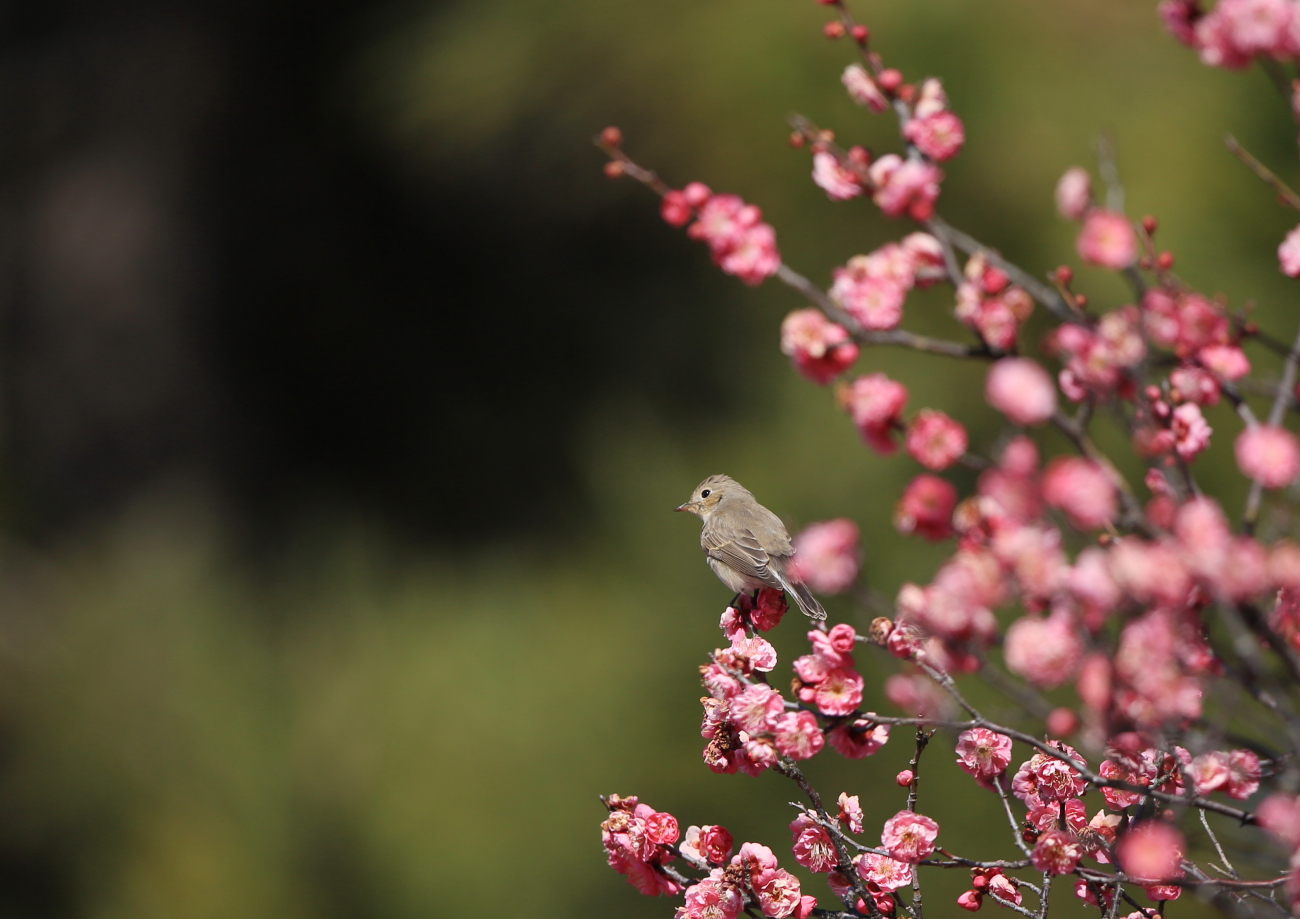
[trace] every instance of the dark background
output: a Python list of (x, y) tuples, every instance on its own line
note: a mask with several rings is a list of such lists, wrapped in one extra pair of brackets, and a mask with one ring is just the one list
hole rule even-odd
[[(894, 496), (916, 468), (868, 453), (826, 392), (792, 374), (776, 348), (779, 319), (799, 301), (771, 283), (753, 291), (715, 271), (702, 248), (662, 224), (645, 189), (605, 179), (589, 138), (610, 122), (623, 126), (629, 152), (679, 186), (694, 178), (761, 203), (791, 264), (823, 283), (835, 265), (910, 231), (857, 202), (832, 206), (786, 143), (785, 117), (798, 110), (855, 141), (893, 150), (893, 126), (852, 106), (837, 81), (851, 50), (820, 38), (825, 9), (809, 2), (229, 2), (24, 2), (0, 9), (0, 522), (0, 909), (6, 916), (424, 916), (507, 909), (543, 917), (596, 912), (665, 917), (672, 906), (642, 899), (602, 864), (597, 793), (637, 793), (688, 823), (721, 823), (784, 852), (789, 790), (776, 778), (713, 777), (699, 762), (697, 665), (715, 643), (723, 594), (699, 560), (692, 525), (668, 513), (706, 473), (732, 472), (793, 524), (845, 514), (863, 526), (869, 586), (890, 597), (904, 580), (926, 581), (945, 550), (901, 540), (889, 526)], [(1274, 249), (1293, 219), (1221, 147), (1229, 130), (1286, 176), (1294, 169), (1294, 124), (1264, 77), (1209, 71), (1161, 31), (1151, 3), (879, 2), (859, 10), (887, 59), (911, 78), (940, 74), (968, 128), (967, 153), (948, 166), (941, 212), (1040, 275), (1073, 255), (1073, 229), (1054, 218), (1051, 187), (1068, 165), (1095, 165), (1094, 139), (1111, 137), (1134, 215), (1155, 212), (1189, 282), (1258, 307), (1261, 322), (1287, 338), (1292, 289), (1276, 272)], [(978, 396), (982, 368), (872, 351), (858, 365), (908, 382), (912, 409), (933, 403), (968, 421), (978, 449), (1000, 436)], [(867, 763), (817, 762), (825, 792), (860, 792), (872, 822), (901, 807), (887, 782), (911, 754), (906, 739)], [(979, 844), (980, 813), (943, 755), (926, 807), (956, 840)], [(907, 324), (956, 337), (948, 291), (911, 301)], [(1233, 490), (1227, 414), (1202, 481)], [(1099, 306), (1126, 296), (1114, 278), (1080, 272)], [(777, 640), (783, 657), (800, 652), (797, 625)], [(866, 614), (833, 600), (832, 616), (856, 621)]]

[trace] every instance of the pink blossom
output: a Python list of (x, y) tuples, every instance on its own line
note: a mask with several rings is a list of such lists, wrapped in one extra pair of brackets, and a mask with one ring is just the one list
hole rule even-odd
[(710, 875), (687, 889), (685, 896), (685, 905), (678, 908), (674, 919), (735, 919), (743, 907), (743, 895), (736, 887), (723, 879), (721, 869), (716, 869)]
[(738, 635), (732, 638), (732, 650), (737, 658), (743, 662), (745, 671), (754, 670), (768, 673), (776, 667), (777, 657), (774, 646), (765, 639), (756, 635), (752, 637)]
[(871, 330), (885, 330), (895, 328), (901, 321), (906, 289), (892, 278), (870, 275), (855, 269), (854, 262), (861, 256), (850, 260), (849, 267), (834, 270), (835, 281), (830, 292), (831, 298), (864, 327)]
[(1091, 264), (1118, 270), (1133, 264), (1137, 256), (1137, 236), (1132, 226), (1123, 214), (1100, 208), (1092, 208), (1086, 215), (1076, 244), (1080, 257)]
[(1166, 27), (1179, 41), (1189, 46), (1195, 46), (1194, 23), (1201, 14), (1198, 0), (1161, 0), (1158, 6), (1158, 13)]
[(814, 716), (809, 711), (785, 712), (777, 721), (774, 728), (774, 738), (776, 747), (781, 754), (796, 760), (808, 759), (821, 750), (824, 743), (824, 738)]
[(985, 382), (985, 397), (990, 404), (1016, 424), (1035, 425), (1050, 419), (1055, 411), (1057, 402), (1056, 390), (1050, 375), (1037, 363), (1027, 358), (1009, 357), (996, 361), (990, 369)]
[(906, 447), (912, 458), (929, 469), (937, 471), (946, 468), (962, 456), (967, 448), (967, 437), (964, 427), (944, 413), (936, 410), (923, 409), (909, 426), (906, 438)]
[(1235, 749), (1229, 754), (1228, 771), (1228, 778), (1225, 791), (1228, 796), (1236, 800), (1246, 800), (1258, 790), (1261, 768), (1258, 755), (1248, 749)]
[(894, 521), (896, 529), (903, 534), (916, 533), (932, 541), (941, 540), (952, 534), (952, 513), (956, 505), (957, 493), (955, 487), (944, 479), (928, 474), (923, 474), (914, 478), (906, 488), (895, 510)]
[(1292, 482), (1300, 470), (1300, 443), (1293, 434), (1279, 427), (1268, 425), (1255, 425), (1243, 430), (1234, 443), (1234, 449), (1237, 465), (1244, 475), (1258, 482), (1266, 488), (1279, 488)]
[(1256, 816), (1260, 825), (1284, 846), (1289, 851), (1300, 849), (1300, 797), (1284, 793), (1276, 793), (1263, 800), (1256, 809)]
[(969, 911), (978, 911), (982, 905), (982, 891), (971, 889), (962, 893), (956, 901), (958, 906)]
[(730, 701), (730, 710), (731, 721), (738, 728), (751, 734), (771, 732), (778, 718), (784, 711), (782, 695), (766, 684), (756, 683), (747, 687)]
[(948, 98), (940, 80), (932, 77), (926, 79), (921, 83), (912, 112), (914, 118), (923, 119), (946, 110), (948, 106)]
[(837, 799), (839, 810), (837, 819), (853, 833), (858, 834), (863, 832), (863, 816), (858, 795), (849, 796), (846, 792), (842, 792)]
[(784, 919), (794, 914), (801, 905), (800, 881), (794, 876), (784, 869), (774, 868), (751, 873), (750, 884), (757, 898), (760, 909), (764, 915), (776, 919)]
[(1058, 181), (1055, 190), (1056, 207), (1059, 214), (1064, 218), (1070, 220), (1081, 220), (1091, 205), (1091, 180), (1087, 171), (1079, 167), (1072, 167), (1066, 171)]
[(1187, 461), (1194, 459), (1198, 454), (1208, 447), (1212, 431), (1202, 414), (1200, 406), (1193, 402), (1186, 402), (1173, 410), (1170, 427), (1175, 439), (1175, 449), (1181, 458)]
[(682, 227), (689, 223), (694, 215), (694, 211), (683, 191), (671, 190), (664, 194), (661, 200), (661, 217), (670, 225), (676, 227)]
[(695, 221), (688, 229), (688, 235), (706, 242), (710, 247), (715, 261), (724, 272), (738, 276), (747, 284), (754, 285), (775, 273), (781, 263), (775, 242), (775, 231), (770, 225), (761, 222), (761, 212), (756, 206), (746, 204), (736, 195), (713, 195), (699, 206)]
[(1002, 874), (1000, 869), (987, 869), (994, 872), (988, 879), (987, 893), (995, 897), (995, 902), (1000, 901), (1017, 905), (1022, 904), (1022, 895), (1019, 889), (1011, 879)]
[(888, 725), (874, 722), (866, 718), (858, 718), (850, 724), (839, 724), (826, 735), (831, 747), (848, 759), (859, 759), (875, 753), (888, 741), (890, 732)]
[(916, 864), (932, 853), (939, 830), (939, 826), (936, 821), (923, 815), (909, 811), (901, 811), (886, 822), (882, 830), (881, 844), (895, 860)]
[(1071, 678), (1083, 657), (1083, 643), (1074, 624), (1074, 617), (1062, 610), (1042, 619), (1035, 616), (1025, 616), (1015, 621), (1007, 631), (1004, 652), (1007, 668), (1040, 688), (1049, 689)]
[(857, 64), (850, 64), (843, 73), (841, 79), (851, 98), (860, 105), (866, 106), (876, 113), (885, 111), (888, 106), (888, 101), (874, 81), (862, 66)]
[(689, 859), (699, 862), (706, 862), (716, 865), (723, 865), (732, 857), (733, 837), (724, 827), (713, 825), (706, 825), (702, 827), (691, 826), (687, 829), (683, 841), (679, 847), (683, 855)]
[(1064, 394), (1072, 400), (1079, 401), (1090, 393), (1106, 398), (1113, 397), (1123, 381), (1125, 371), (1140, 362), (1147, 351), (1138, 328), (1138, 314), (1135, 308), (1127, 307), (1102, 315), (1095, 330), (1078, 324), (1068, 323), (1058, 327), (1047, 339), (1048, 349), (1061, 357), (1065, 365), (1059, 376), (1059, 383)]
[(958, 757), (957, 762), (960, 768), (978, 778), (990, 779), (1004, 772), (1009, 764), (1013, 741), (1008, 737), (984, 728), (973, 728), (960, 733), (956, 747)]
[(1288, 0), (1221, 0), (1211, 15), (1221, 16), (1226, 40), (1237, 54), (1248, 57), (1257, 54), (1282, 55), (1292, 51), (1288, 37), (1294, 16), (1294, 5)]
[(1298, 226), (1289, 232), (1278, 248), (1278, 257), (1282, 273), (1290, 277), (1300, 277), (1300, 226)]
[(793, 852), (796, 862), (814, 872), (821, 873), (830, 871), (836, 867), (838, 860), (834, 847), (826, 830), (817, 824), (807, 814), (800, 814), (789, 826), (794, 839)]
[(834, 155), (824, 150), (813, 153), (813, 168), (812, 177), (814, 182), (825, 191), (831, 200), (847, 200), (860, 196), (863, 192), (862, 182), (856, 173), (842, 165)]
[(1050, 463), (1045, 473), (1042, 487), (1044, 500), (1049, 504), (1063, 510), (1077, 529), (1086, 530), (1100, 528), (1113, 519), (1118, 510), (1116, 488), (1109, 474), (1093, 461), (1077, 457), (1061, 457)]
[(914, 873), (913, 865), (879, 853), (867, 852), (854, 859), (854, 864), (860, 876), (865, 882), (875, 885), (885, 891), (893, 891), (912, 884)]
[(823, 594), (838, 594), (847, 589), (856, 578), (861, 561), (858, 526), (846, 517), (829, 521), (811, 524), (794, 538), (795, 555), (793, 563), (793, 571), (796, 577), (808, 584), (815, 592)]
[(739, 277), (744, 283), (753, 286), (776, 273), (781, 263), (775, 242), (775, 231), (769, 224), (759, 224), (749, 230), (733, 248), (717, 256), (717, 263), (724, 272)]
[(942, 162), (952, 158), (958, 154), (965, 140), (964, 127), (959, 117), (949, 111), (943, 110), (921, 117), (915, 117), (908, 121), (904, 129), (904, 137), (933, 160)]
[(864, 682), (862, 676), (851, 668), (836, 668), (828, 672), (823, 680), (815, 687), (814, 702), (821, 712), (830, 717), (837, 717), (850, 714), (856, 710), (861, 703)]
[(1182, 876), (1181, 861), (1185, 845), (1181, 833), (1169, 824), (1155, 820), (1146, 820), (1130, 829), (1116, 844), (1116, 853), (1120, 866), (1127, 875), (1148, 882), (1159, 881)]
[(654, 843), (670, 845), (676, 842), (679, 837), (679, 829), (677, 821), (671, 814), (664, 812), (656, 812), (645, 818), (647, 838)]
[(904, 237), (899, 244), (905, 253), (910, 257), (913, 271), (913, 282), (917, 287), (924, 288), (947, 278), (947, 269), (941, 244), (933, 235), (921, 232), (914, 232)]
[(895, 154), (887, 154), (874, 162), (870, 168), (869, 173), (876, 190), (873, 195), (873, 200), (887, 216), (896, 217), (906, 214), (917, 220), (928, 220), (933, 214), (933, 207), (939, 193), (942, 174), (935, 165), (919, 160), (903, 160)]
[(1201, 61), (1208, 65), (1236, 69), (1241, 69), (1249, 65), (1251, 58), (1236, 42), (1230, 18), (1217, 8), (1199, 19), (1194, 26), (1194, 45), (1198, 50)]
[(1071, 835), (1061, 830), (1051, 830), (1040, 835), (1030, 856), (1030, 860), (1034, 867), (1047, 874), (1056, 875), (1066, 874), (1073, 871), (1082, 857), (1082, 853), (1077, 843)]
[(990, 545), (994, 555), (1013, 573), (1023, 599), (1031, 603), (1046, 604), (1063, 587), (1069, 572), (1068, 562), (1061, 546), (1060, 531), (1053, 527), (1038, 525), (1016, 527), (1004, 527), (996, 530)]
[(1201, 348), (1197, 354), (1197, 358), (1203, 366), (1217, 377), (1225, 380), (1234, 381), (1246, 376), (1250, 372), (1251, 366), (1247, 357), (1242, 349), (1236, 345), (1222, 344), (1212, 344)]
[(829, 320), (817, 309), (809, 308), (794, 311), (787, 316), (781, 327), (781, 351), (790, 357), (800, 373), (819, 384), (825, 385), (849, 367), (859, 355), (859, 346), (850, 340), (847, 330)]
[(1123, 628), (1114, 660), (1115, 672), (1123, 689), (1116, 694), (1117, 708), (1139, 726), (1158, 725), (1170, 719), (1195, 718), (1201, 714), (1201, 689), (1199, 681), (1186, 664), (1203, 640), (1190, 624), (1178, 622), (1170, 610), (1158, 607), (1131, 621)]
[(1086, 764), (1083, 758), (1073, 747), (1060, 741), (1050, 741), (1049, 745), (1064, 755), (1065, 759), (1042, 752), (1036, 752), (1031, 758), (1021, 765), (1012, 779), (1012, 792), (1027, 804), (1049, 805), (1057, 801), (1078, 797), (1086, 790), (1087, 784), (1075, 767), (1085, 768)]
[(907, 399), (907, 392), (904, 386), (881, 373), (857, 377), (842, 393), (841, 398), (866, 442), (881, 453), (893, 453), (895, 446), (891, 438), (894, 427), (900, 423), (900, 416)]

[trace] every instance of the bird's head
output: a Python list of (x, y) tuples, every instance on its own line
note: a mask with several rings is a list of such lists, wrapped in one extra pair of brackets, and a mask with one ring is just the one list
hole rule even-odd
[(744, 488), (727, 475), (714, 475), (707, 478), (694, 489), (688, 501), (675, 508), (676, 511), (688, 511), (706, 520), (729, 493), (744, 492)]

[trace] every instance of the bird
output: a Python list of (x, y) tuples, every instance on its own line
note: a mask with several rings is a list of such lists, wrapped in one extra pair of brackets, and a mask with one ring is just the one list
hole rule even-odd
[(674, 509), (698, 515), (703, 522), (701, 541), (708, 565), (722, 582), (738, 594), (767, 587), (780, 589), (793, 598), (803, 613), (814, 620), (825, 620), (826, 612), (797, 574), (791, 571), (794, 549), (784, 525), (776, 515), (758, 502), (753, 494), (729, 476), (720, 474), (707, 477), (694, 489), (688, 501)]

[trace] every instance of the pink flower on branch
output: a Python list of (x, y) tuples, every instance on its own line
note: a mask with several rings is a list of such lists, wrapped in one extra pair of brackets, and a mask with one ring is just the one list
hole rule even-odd
[(939, 831), (939, 826), (936, 821), (923, 815), (909, 811), (901, 811), (884, 823), (881, 836), (881, 844), (889, 853), (891, 857), (899, 861), (915, 864), (929, 856), (934, 850), (934, 843)]
[(860, 196), (864, 190), (861, 179), (854, 171), (842, 165), (834, 154), (822, 150), (813, 153), (813, 169), (812, 176), (814, 183), (824, 190), (831, 200), (840, 201), (847, 200)]
[(1055, 187), (1055, 200), (1058, 213), (1067, 220), (1081, 220), (1091, 206), (1091, 180), (1087, 171), (1079, 167), (1072, 167), (1063, 174)]
[(821, 311), (812, 307), (791, 312), (783, 322), (781, 328), (781, 351), (790, 357), (800, 373), (818, 384), (825, 385), (853, 364), (859, 354), (859, 346), (851, 340), (847, 330), (827, 319)]
[(840, 402), (850, 413), (865, 441), (880, 453), (891, 454), (896, 448), (892, 438), (893, 430), (901, 424), (901, 413), (907, 398), (907, 392), (904, 386), (881, 373), (877, 373), (857, 378), (840, 392)]
[(809, 585), (815, 592), (823, 594), (838, 594), (848, 589), (856, 579), (861, 562), (858, 526), (846, 517), (833, 520), (811, 524), (793, 539), (795, 554), (793, 565), (795, 575)]
[(960, 733), (956, 747), (958, 766), (973, 776), (987, 780), (1005, 772), (1009, 764), (1012, 748), (1012, 739), (985, 728), (973, 728)]
[(1300, 444), (1295, 435), (1279, 427), (1267, 425), (1255, 425), (1244, 430), (1237, 438), (1234, 444), (1234, 451), (1238, 467), (1244, 475), (1258, 482), (1265, 488), (1280, 488), (1292, 482), (1300, 470)]
[(948, 467), (965, 453), (968, 445), (966, 432), (963, 426), (944, 413), (936, 410), (923, 409), (908, 427), (906, 442), (908, 453), (920, 464), (932, 470), (938, 471)]
[(952, 516), (957, 500), (956, 486), (936, 476), (923, 474), (914, 478), (906, 488), (894, 511), (894, 523), (897, 530), (905, 534), (916, 533), (932, 541), (943, 540), (953, 533)]
[(687, 230), (688, 236), (705, 241), (709, 246), (715, 261), (724, 272), (738, 276), (747, 284), (755, 285), (776, 272), (781, 263), (776, 247), (774, 228), (761, 221), (761, 212), (757, 206), (745, 204), (738, 196), (725, 194), (711, 196), (698, 207), (696, 219)]
[(960, 152), (965, 140), (964, 127), (959, 117), (953, 113), (945, 110), (921, 117), (914, 117), (907, 123), (903, 133), (905, 138), (914, 144), (920, 151), (933, 160), (940, 162), (953, 158)]
[(1049, 420), (1055, 412), (1057, 404), (1056, 389), (1051, 377), (1038, 363), (1026, 358), (1008, 357), (997, 361), (991, 366), (985, 382), (985, 397), (990, 404), (1014, 423), (1024, 425), (1037, 425)]
[(1092, 208), (1085, 217), (1083, 226), (1077, 239), (1077, 247), (1080, 257), (1092, 264), (1116, 270), (1130, 267), (1136, 260), (1138, 251), (1136, 231), (1123, 214), (1099, 208)]

